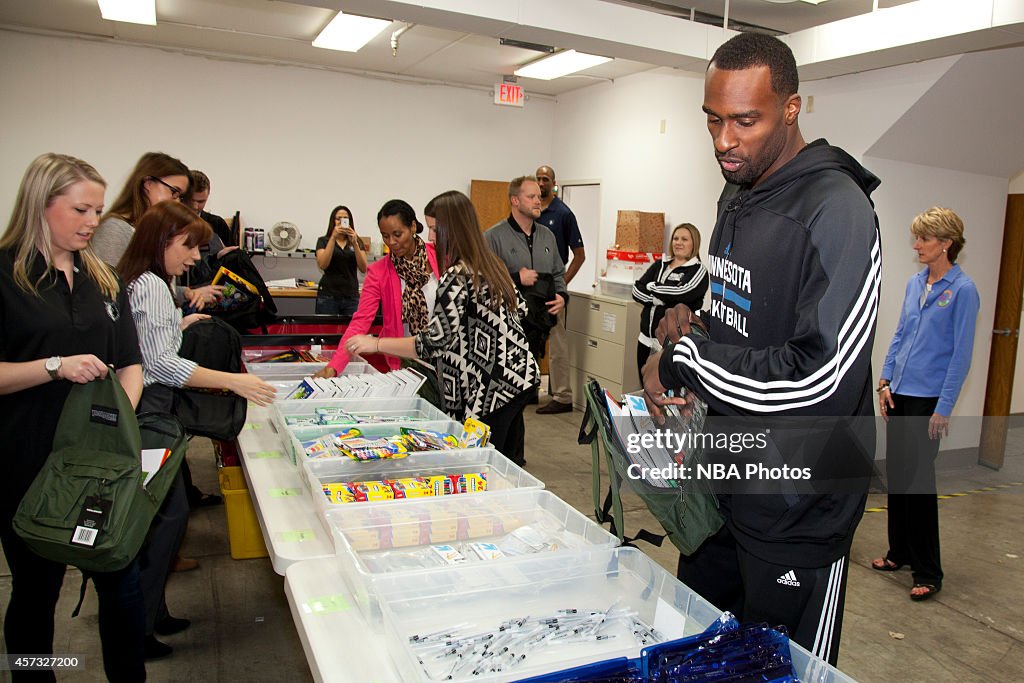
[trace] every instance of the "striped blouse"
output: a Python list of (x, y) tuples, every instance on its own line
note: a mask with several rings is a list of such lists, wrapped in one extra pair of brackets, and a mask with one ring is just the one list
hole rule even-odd
[(181, 311), (176, 307), (168, 284), (153, 272), (147, 271), (127, 286), (142, 356), (144, 386), (159, 384), (175, 387), (183, 387), (198, 365), (178, 355), (182, 340)]

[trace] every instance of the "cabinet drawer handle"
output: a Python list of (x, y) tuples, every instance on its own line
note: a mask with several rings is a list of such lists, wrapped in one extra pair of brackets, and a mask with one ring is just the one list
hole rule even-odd
[(596, 302), (591, 302), (590, 305), (590, 309), (593, 311), (600, 311), (601, 307), (600, 303)]
[(588, 347), (591, 348), (595, 349), (599, 346), (597, 341), (592, 339), (588, 339), (587, 342)]

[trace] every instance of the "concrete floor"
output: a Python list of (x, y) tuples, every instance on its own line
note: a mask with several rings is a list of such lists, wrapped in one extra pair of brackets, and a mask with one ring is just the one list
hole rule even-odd
[[(888, 574), (870, 570), (869, 561), (886, 550), (886, 512), (868, 512), (859, 527), (852, 550), (845, 618), (839, 668), (852, 677), (865, 682), (898, 681), (1024, 681), (1024, 540), (1020, 528), (1024, 513), (1024, 428), (1011, 429), (1006, 466), (999, 473), (975, 466), (940, 476), (939, 489), (946, 494), (1003, 484), (997, 491), (973, 493), (940, 501), (945, 580), (943, 592), (930, 601), (916, 604), (909, 600), (910, 572)], [(223, 507), (201, 509), (192, 514), (184, 554), (200, 559), (199, 570), (171, 575), (167, 595), (172, 614), (194, 620), (188, 631), (161, 639), (176, 648), (172, 657), (147, 664), (150, 681), (307, 681), (312, 679), (283, 592), (283, 578), (274, 573), (267, 559), (237, 561), (230, 559)], [(575, 444), (582, 413), (536, 416), (530, 407), (526, 416), (528, 469), (558, 495), (584, 513), (592, 513), (589, 447)], [(91, 591), (77, 620), (69, 618), (78, 595), (79, 573), (69, 569), (57, 614), (55, 652), (91, 656), (89, 669), (61, 675), (59, 681), (102, 681), (95, 596)], [(196, 439), (188, 455), (197, 482), (204, 491), (216, 491), (216, 473), (209, 441)], [(659, 528), (637, 498), (625, 497), (627, 530)], [(638, 545), (665, 568), (675, 572), (676, 554), (667, 540), (663, 548)], [(11, 578), (5, 563), (0, 562), (0, 606), (6, 606)], [(868, 507), (885, 506), (884, 495), (872, 495)]]

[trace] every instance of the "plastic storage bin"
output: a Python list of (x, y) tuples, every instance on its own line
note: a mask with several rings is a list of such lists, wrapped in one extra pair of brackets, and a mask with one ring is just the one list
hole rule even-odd
[[(244, 363), (246, 371), (259, 376), (267, 381), (289, 379), (301, 379), (312, 375), (326, 366), (327, 362), (317, 363)], [(341, 374), (345, 375), (366, 374), (375, 374), (379, 372), (371, 365), (364, 362), (350, 362), (345, 368)]]
[[(548, 491), (523, 489), (480, 495), (460, 495), (409, 500), (401, 504), (377, 503), (337, 506), (344, 508), (328, 511), (325, 522), (333, 537), (342, 571), (360, 606), (369, 618), (380, 620), (380, 610), (376, 596), (370, 589), (373, 578), (384, 574), (402, 574), (415, 583), (419, 571), (447, 566), (435, 547), (449, 544), (469, 563), (497, 563), (534, 554), (556, 553), (594, 547), (615, 547), (619, 543), (617, 538)], [(502, 556), (485, 560), (476, 550), (487, 551), (474, 543), (494, 543)]]
[[(443, 415), (442, 420), (419, 422), (414, 425), (397, 423), (373, 423), (359, 426), (353, 425), (357, 427), (364, 437), (371, 438), (392, 436), (399, 435), (403, 426), (434, 431), (453, 435), (457, 438), (462, 434), (463, 425)], [(310, 441), (327, 434), (347, 430), (351, 426), (335, 425), (329, 426), (325, 425), (313, 427), (286, 427), (281, 433), (284, 447), (294, 463), (300, 464), (308, 459), (302, 446), (303, 442)]]
[[(292, 400), (277, 401), (271, 408), (271, 419), (280, 434), (285, 434), (288, 427), (285, 419), (297, 417), (315, 417), (316, 408), (341, 408), (358, 419), (351, 426), (375, 424), (383, 424), (405, 426), (417, 426), (425, 421), (448, 421), (451, 417), (421, 397), (403, 397), (398, 398), (320, 399)], [(398, 421), (398, 417), (408, 417), (413, 419)], [(287, 448), (291, 448), (291, 442), (284, 444)], [(333, 425), (339, 427), (345, 425)]]
[(633, 612), (638, 620), (656, 629), (662, 641), (697, 634), (721, 613), (634, 547), (536, 555), (500, 563), (484, 563), (424, 571), (412, 581), (403, 574), (382, 575), (372, 580), (383, 614), (388, 651), (395, 654), (397, 668), (406, 682), (443, 680), (450, 674), (453, 680), (496, 681), (516, 680), (617, 657), (637, 657), (645, 643), (623, 622), (609, 619), (599, 632), (611, 639), (534, 646), (526, 650), (527, 657), (497, 673), (486, 671), (474, 676), (470, 667), (452, 671), (447, 663), (428, 656), (421, 665), (414, 639), (421, 635), (455, 630), (462, 634), (497, 632), (500, 625), (514, 619), (555, 615), (561, 610)]
[[(326, 513), (331, 510), (350, 510), (366, 503), (331, 503), (323, 491), (323, 485), (329, 483), (394, 480), (408, 478), (476, 473), (484, 475), (487, 482), (486, 492), (455, 494), (469, 496), (488, 495), (492, 492), (523, 488), (544, 489), (544, 484), (493, 448), (486, 448), (415, 453), (405, 458), (360, 462), (346, 458), (340, 459), (308, 460), (302, 464), (316, 511), (326, 526)], [(366, 501), (406, 503), (406, 498), (395, 501)]]
[(259, 524), (241, 467), (237, 466), (230, 466), (219, 469), (220, 485), (224, 500), (230, 548), (230, 554), (233, 559), (245, 559), (267, 557), (268, 555)]

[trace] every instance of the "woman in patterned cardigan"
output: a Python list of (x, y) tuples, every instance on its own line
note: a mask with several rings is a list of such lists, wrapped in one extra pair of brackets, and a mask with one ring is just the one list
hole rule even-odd
[(525, 464), (523, 411), (529, 396), (539, 383), (539, 370), (529, 348), (520, 320), (525, 313), (525, 304), (518, 293), (505, 266), (488, 247), (482, 236), (475, 210), (468, 197), (458, 191), (448, 191), (432, 200), (437, 224), (437, 255), (444, 268), (430, 319), (425, 329), (411, 337), (383, 338), (361, 335), (350, 337), (346, 347), (350, 354), (383, 353), (397, 357), (430, 359), (435, 363), (446, 410), (456, 418), (475, 417), (491, 427), (491, 444), (517, 464)]

